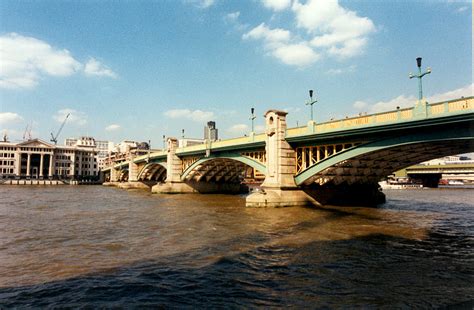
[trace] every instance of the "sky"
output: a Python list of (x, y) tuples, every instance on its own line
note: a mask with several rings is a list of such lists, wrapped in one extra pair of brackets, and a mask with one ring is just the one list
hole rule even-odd
[(413, 106), (418, 95), (417, 80), (408, 78), (409, 72), (417, 72), (416, 57), (423, 57), (422, 70), (431, 67), (432, 73), (423, 77), (423, 92), (428, 101), (433, 102), (473, 95), (472, 1), (435, 0), (400, 1), (392, 0), (177, 0), (105, 1), (93, 0), (71, 1), (38, 1), (2, 0), (0, 4), (0, 130), (12, 141), (22, 140), (25, 132), (30, 132), (32, 137), (48, 141), (59, 129), (66, 116), (70, 115), (58, 139), (61, 143), (68, 137), (92, 136), (99, 140), (119, 142), (123, 140), (151, 141), (152, 147), (159, 148), (162, 144), (162, 136), (180, 137), (184, 128), (185, 137), (202, 138), (206, 121), (216, 121), (220, 139), (241, 136), (251, 131), (250, 108), (256, 108), (255, 131), (263, 131), (264, 113), (271, 109), (286, 110), (289, 127), (305, 125), (310, 120), (310, 108), (304, 103), (309, 99), (308, 90), (313, 88), (317, 102), (314, 106), (315, 122), (321, 122), (365, 112), (372, 113)]

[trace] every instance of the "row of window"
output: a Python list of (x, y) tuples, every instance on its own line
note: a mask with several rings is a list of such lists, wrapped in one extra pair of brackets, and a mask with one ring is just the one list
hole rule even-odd
[(2, 168), (1, 170), (3, 174), (8, 174), (6, 173), (13, 174), (13, 168)]
[(15, 147), (6, 147), (2, 146), (1, 148), (0, 146), (0, 151), (16, 151), (17, 148)]
[(42, 148), (26, 147), (21, 147), (21, 151), (26, 152), (24, 151), (33, 152), (51, 152), (52, 150), (53, 149), (46, 148)]
[(0, 153), (0, 157), (7, 158), (11, 158), (15, 157), (15, 154), (13, 153)]
[(56, 160), (71, 160), (71, 156), (67, 155), (56, 155), (55, 158), (56, 156)]
[(58, 162), (56, 162), (55, 165), (57, 167), (70, 167), (71, 165), (70, 163)]
[(12, 160), (2, 160), (4, 161), (0, 161), (0, 165), (1, 164), (4, 166), (12, 166), (14, 165), (14, 161)]

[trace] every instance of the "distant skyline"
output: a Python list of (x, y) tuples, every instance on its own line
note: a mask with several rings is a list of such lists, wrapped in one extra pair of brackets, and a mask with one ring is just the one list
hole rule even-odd
[(216, 121), (220, 139), (241, 136), (250, 132), (250, 108), (255, 107), (257, 117), (255, 121), (257, 132), (263, 129), (263, 114), (270, 109), (287, 110), (289, 127), (306, 124), (310, 117), (309, 107), (305, 105), (309, 89), (314, 89), (318, 102), (314, 105), (315, 121), (321, 122), (336, 118), (412, 106), (417, 98), (417, 81), (408, 79), (409, 72), (417, 72), (415, 57), (423, 57), (422, 68), (432, 67), (432, 73), (422, 78), (425, 98), (432, 102), (473, 95), (472, 1), (403, 1), (269, 0), (227, 1), (219, 0), (133, 1), (0, 1), (0, 129), (13, 141), (21, 140), (26, 127), (32, 124), (32, 136), (49, 142), (51, 132), (56, 133), (67, 114), (71, 114), (58, 140), (61, 144), (68, 137), (92, 136), (97, 139), (118, 142), (122, 140), (152, 141), (152, 147), (161, 148), (163, 135), (180, 137), (183, 128), (187, 137), (202, 138), (206, 121)]

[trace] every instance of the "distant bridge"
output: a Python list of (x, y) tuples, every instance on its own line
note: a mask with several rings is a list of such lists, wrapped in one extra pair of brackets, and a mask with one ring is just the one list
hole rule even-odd
[(469, 163), (446, 164), (434, 165), (416, 165), (408, 167), (396, 173), (396, 176), (404, 176), (423, 181), (427, 185), (434, 184), (432, 185), (437, 186), (441, 178), (449, 180), (465, 180), (474, 181), (474, 162), (470, 161), (465, 161)]
[(176, 139), (168, 138), (166, 150), (126, 159), (105, 169), (106, 178), (112, 182), (127, 182), (127, 186), (134, 187), (144, 183), (153, 184), (152, 191), (162, 193), (205, 192), (230, 192), (239, 190), (243, 179), (250, 177), (256, 172), (264, 176), (263, 190), (247, 196), (247, 206), (277, 206), (300, 205), (311, 203), (342, 203), (347, 202), (373, 204), (384, 200), (375, 184), (382, 178), (394, 172), (421, 162), (444, 156), (474, 152), (474, 96), (447, 101), (430, 104), (424, 101), (417, 101), (415, 107), (319, 123), (310, 121), (307, 126), (292, 128), (286, 126), (286, 112), (271, 110), (265, 114), (266, 124), (265, 133), (259, 134), (250, 133), (249, 136), (178, 148)]

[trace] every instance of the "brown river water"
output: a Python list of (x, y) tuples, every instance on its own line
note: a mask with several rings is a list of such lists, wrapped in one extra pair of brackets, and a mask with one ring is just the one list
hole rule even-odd
[(217, 195), (155, 195), (142, 191), (131, 191), (99, 186), (0, 186), (0, 308), (90, 307), (153, 308), (161, 306), (172, 308), (285, 308), (289, 306), (300, 308), (447, 308), (470, 309), (474, 307), (474, 189), (386, 190), (387, 202), (377, 208), (347, 207), (255, 209), (245, 207), (245, 196)]

